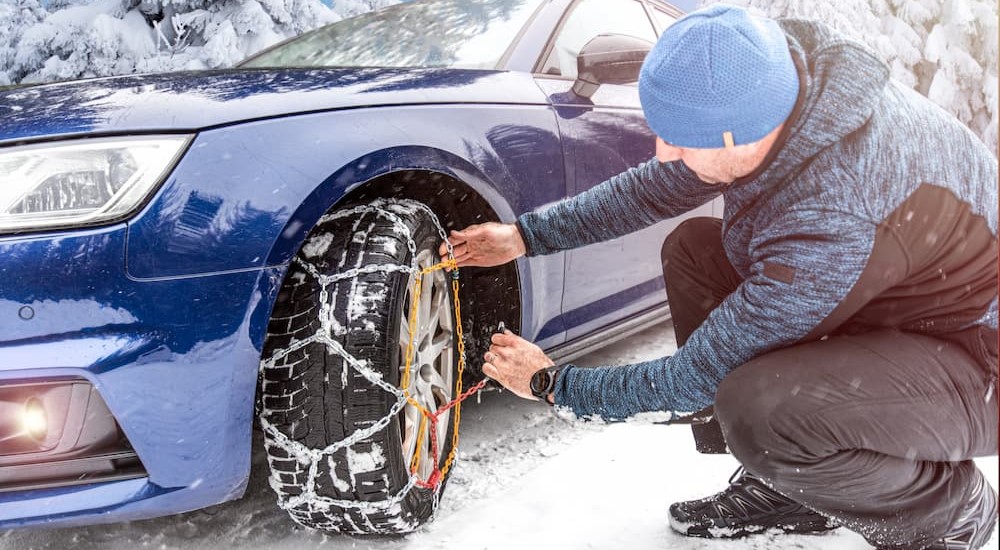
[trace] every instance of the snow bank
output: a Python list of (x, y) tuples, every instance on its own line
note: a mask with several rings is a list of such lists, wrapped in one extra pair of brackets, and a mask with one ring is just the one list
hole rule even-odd
[(705, 0), (704, 5), (720, 2), (744, 6), (771, 17), (800, 17), (820, 19), (842, 32), (863, 41), (873, 48), (891, 68), (892, 76), (930, 98), (968, 126), (996, 153), (998, 142), (998, 9), (995, 0)]

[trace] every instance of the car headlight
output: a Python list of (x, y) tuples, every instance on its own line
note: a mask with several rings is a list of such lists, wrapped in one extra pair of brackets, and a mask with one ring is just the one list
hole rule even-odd
[(94, 225), (123, 218), (142, 205), (186, 148), (191, 136), (143, 136), (93, 139), (48, 143), (0, 149), (0, 233)]

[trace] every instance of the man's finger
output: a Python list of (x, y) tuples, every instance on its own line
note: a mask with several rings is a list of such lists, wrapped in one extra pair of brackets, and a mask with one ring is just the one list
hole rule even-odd
[(497, 368), (489, 362), (483, 364), (483, 373), (490, 378), (499, 382), (499, 372)]
[(523, 339), (508, 330), (506, 330), (503, 334), (495, 333), (491, 336), (491, 343), (501, 346), (513, 346)]
[(440, 249), (442, 251), (441, 256), (444, 257), (445, 253), (448, 244), (451, 244), (452, 248), (454, 249), (467, 242), (467, 240), (463, 234), (456, 231), (452, 231), (448, 237), (447, 241), (442, 242)]
[(456, 254), (455, 259), (459, 267), (464, 267), (472, 263), (473, 259), (471, 254), (467, 253), (462, 255)]
[[(443, 241), (439, 248), (439, 255), (442, 260), (448, 258), (448, 243)], [(458, 257), (458, 248), (452, 243), (451, 251), (454, 256)]]
[(500, 359), (509, 360), (511, 356), (513, 350), (509, 348), (494, 345), (490, 347), (487, 353), (491, 354), (492, 360), (488, 359), (487, 360), (495, 363), (498, 358)]

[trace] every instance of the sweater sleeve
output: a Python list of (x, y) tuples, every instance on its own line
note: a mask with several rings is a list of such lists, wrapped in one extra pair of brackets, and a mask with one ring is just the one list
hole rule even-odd
[(619, 174), (584, 192), (556, 203), (540, 211), (521, 214), (517, 222), (530, 256), (541, 255), (613, 239), (642, 229), (660, 221), (682, 214), (707, 202), (721, 193), (723, 186), (703, 183), (681, 162), (661, 163), (655, 158)]
[[(777, 220), (751, 244), (752, 267), (750, 276), (716, 308), (674, 356), (622, 367), (568, 368), (560, 375), (555, 394), (556, 404), (569, 407), (579, 416), (599, 416), (609, 420), (620, 420), (645, 411), (695, 412), (713, 404), (717, 387), (729, 372), (750, 360), (772, 350), (788, 346), (802, 340), (819, 326), (847, 296), (865, 269), (874, 243), (875, 225), (850, 215), (833, 212), (798, 212)], [(878, 284), (885, 286), (894, 285), (894, 278), (882, 278)]]

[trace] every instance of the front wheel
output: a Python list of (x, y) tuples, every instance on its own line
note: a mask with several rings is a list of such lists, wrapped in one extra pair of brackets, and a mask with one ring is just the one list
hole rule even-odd
[[(297, 522), (311, 528), (356, 534), (399, 534), (409, 532), (430, 518), (444, 481), (435, 489), (417, 483), (429, 480), (444, 464), (452, 448), (453, 423), (450, 411), (441, 415), (435, 434), (413, 402), (432, 412), (454, 399), (458, 361), (453, 295), (445, 272), (417, 273), (439, 262), (437, 248), (444, 233), (430, 209), (413, 201), (375, 200), (368, 204), (341, 209), (321, 219), (290, 266), (274, 307), (263, 352), (261, 420), (271, 474), (270, 484), (278, 496), (278, 503)], [(412, 335), (409, 316), (415, 297), (415, 278), (422, 278), (412, 336), (414, 350), (408, 376), (404, 374), (406, 353)], [(409, 400), (402, 397), (400, 382), (407, 378)]]

